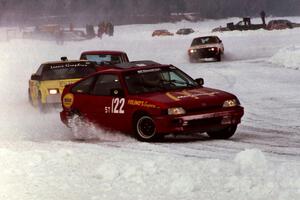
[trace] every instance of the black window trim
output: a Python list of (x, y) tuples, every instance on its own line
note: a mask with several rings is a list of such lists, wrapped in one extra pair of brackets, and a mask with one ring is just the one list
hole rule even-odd
[[(96, 81), (96, 76), (98, 75), (93, 75), (95, 76), (91, 76), (79, 81), (80, 82), (78, 82), (69, 90), (74, 94), (81, 94), (90, 95), (91, 89), (92, 88), (93, 88)], [(89, 79), (94, 79), (90, 85), (88, 89), (88, 92), (78, 92), (74, 90), (74, 88), (83, 82)]]
[[(106, 75), (114, 75), (118, 77), (121, 88), (121, 89), (125, 90), (121, 80), (121, 78), (118, 73), (110, 72), (106, 72), (108, 73), (102, 73), (96, 74), (92, 76), (88, 77), (83, 80), (81, 80), (74, 85), (70, 90), (73, 94), (81, 94), (93, 96), (111, 96), (109, 95), (96, 95), (91, 93), (94, 88), (97, 81), (99, 77), (99, 76)], [(91, 78), (92, 78), (94, 79), (90, 85), (88, 91), (89, 92), (78, 92), (73, 89), (79, 84)]]

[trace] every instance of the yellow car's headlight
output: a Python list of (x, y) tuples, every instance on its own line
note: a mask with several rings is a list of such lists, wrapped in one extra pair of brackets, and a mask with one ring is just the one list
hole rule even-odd
[(57, 89), (48, 89), (49, 94), (54, 95), (54, 94), (58, 94), (59, 92), (59, 90)]
[(223, 103), (223, 107), (231, 107), (238, 106), (239, 105), (239, 101), (236, 99), (229, 99), (231, 100), (227, 100)]
[(168, 115), (179, 115), (184, 114), (187, 112), (181, 107), (176, 107), (172, 108), (169, 108), (168, 111)]

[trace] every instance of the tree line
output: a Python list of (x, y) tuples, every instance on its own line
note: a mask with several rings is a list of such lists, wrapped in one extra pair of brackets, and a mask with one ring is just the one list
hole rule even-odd
[(209, 18), (214, 19), (218, 18), (251, 16), (258, 16), (263, 9), (268, 15), (277, 16), (284, 16), (299, 15), (300, 7), (300, 0), (0, 0), (0, 24), (22, 24), (51, 23), (59, 22), (60, 23), (71, 23), (84, 24), (89, 23), (93, 24), (97, 23), (101, 20), (111, 21), (115, 24), (142, 23), (146, 23), (166, 21), (170, 21), (172, 13), (196, 13), (201, 18)]

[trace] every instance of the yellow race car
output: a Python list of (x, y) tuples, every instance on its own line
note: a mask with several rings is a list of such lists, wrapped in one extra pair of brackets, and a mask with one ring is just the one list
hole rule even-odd
[(29, 101), (34, 107), (38, 107), (41, 111), (45, 111), (47, 108), (60, 106), (61, 98), (61, 94), (65, 86), (66, 85), (71, 84), (79, 80), (84, 77), (97, 71), (96, 68), (95, 63), (88, 61), (71, 61), (65, 60), (63, 61), (49, 62), (41, 64), (37, 72), (31, 75), (31, 79), (29, 81), (29, 86), (28, 93)]

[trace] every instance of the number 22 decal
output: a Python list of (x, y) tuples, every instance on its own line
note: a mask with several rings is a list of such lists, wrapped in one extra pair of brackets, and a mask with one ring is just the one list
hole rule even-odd
[(124, 110), (125, 98), (113, 98), (112, 101), (111, 109), (111, 113), (124, 114), (125, 112)]

